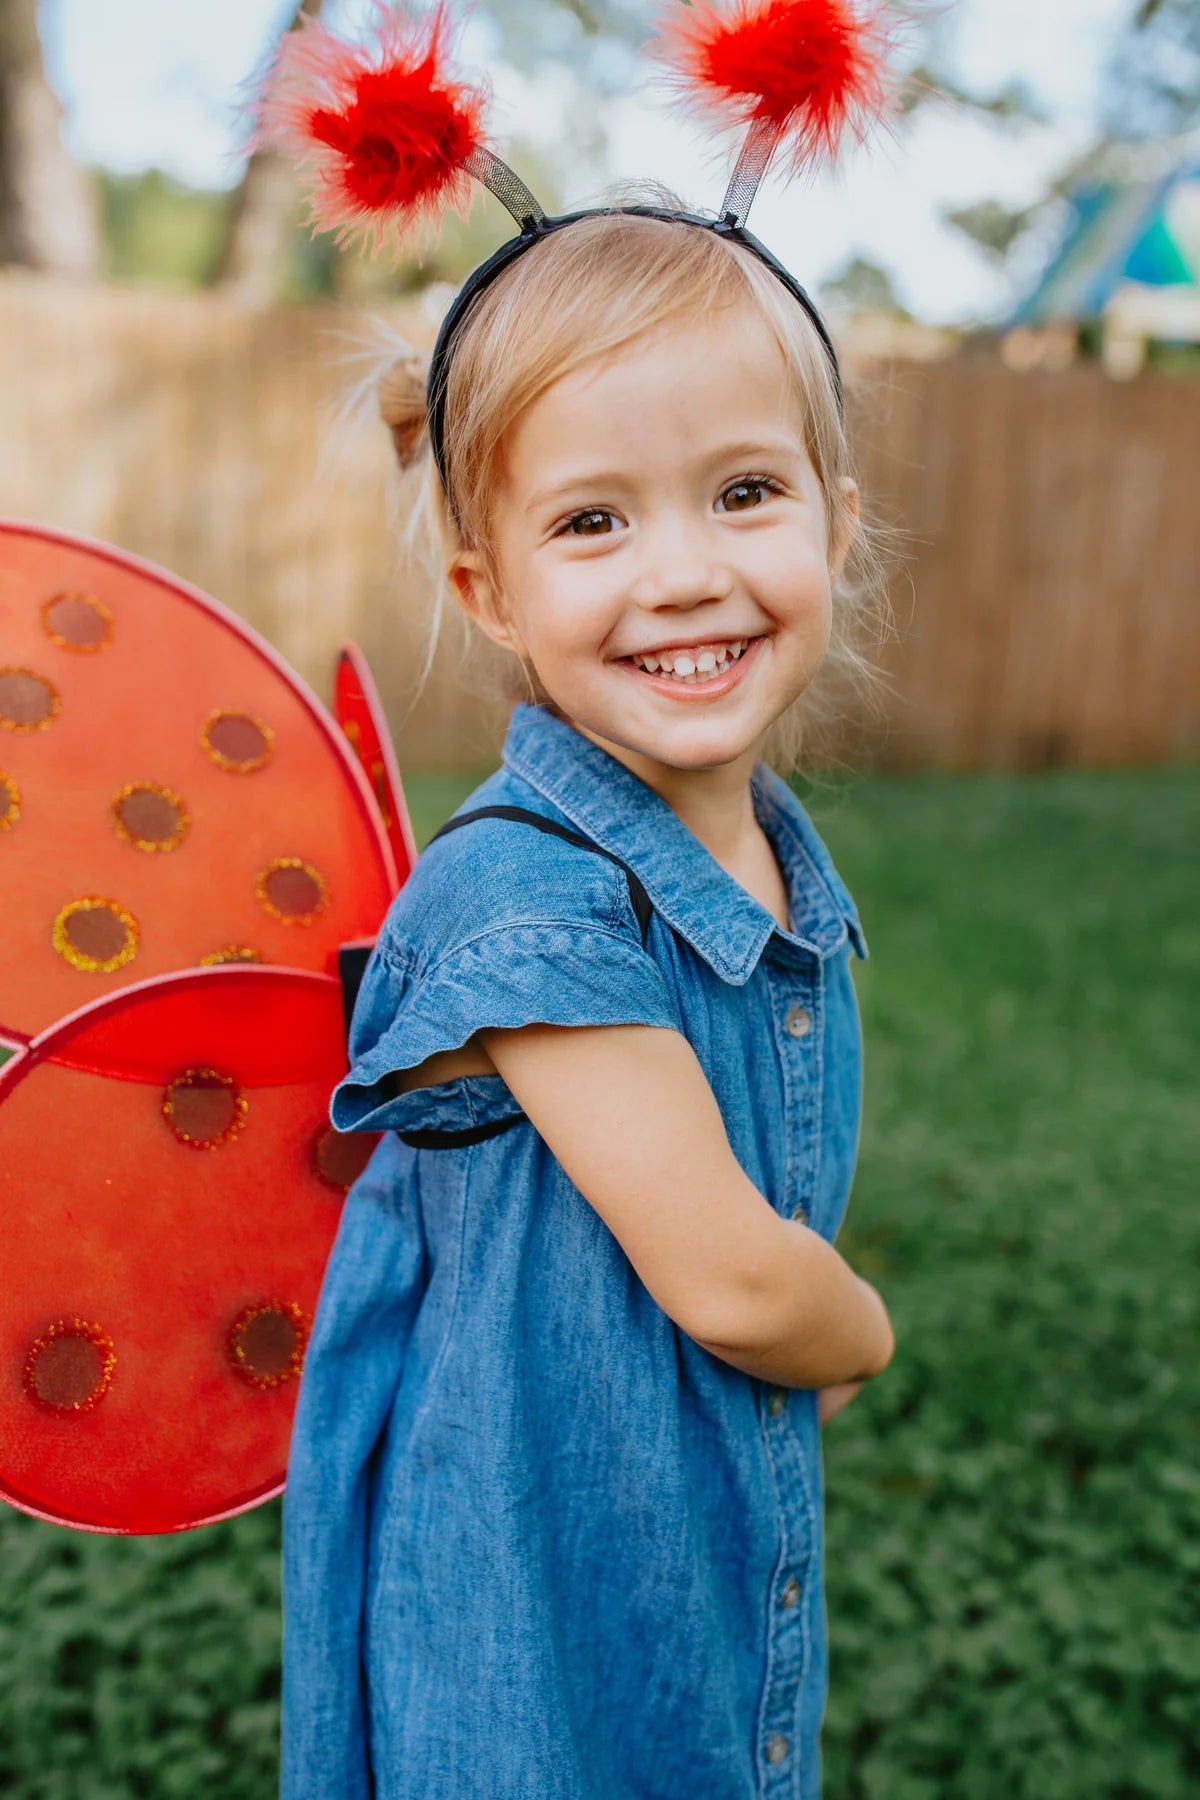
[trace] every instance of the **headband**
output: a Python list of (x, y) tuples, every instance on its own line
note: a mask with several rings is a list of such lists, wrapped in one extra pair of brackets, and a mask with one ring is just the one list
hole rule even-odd
[(478, 296), (522, 254), (553, 233), (580, 220), (604, 214), (641, 216), (704, 228), (746, 247), (767, 265), (799, 303), (814, 326), (828, 358), (840, 408), (842, 404), (842, 384), (836, 352), (826, 326), (809, 294), (757, 238), (728, 216), (715, 220), (691, 213), (645, 205), (589, 209), (554, 218), (541, 217), (504, 244), (468, 277), (445, 315), (431, 357), (427, 387), (427, 417), (432, 452), (445, 490), (448, 486), (444, 441), (449, 369), (460, 327)]
[(297, 155), (308, 177), (311, 228), (336, 231), (339, 243), (364, 238), (372, 250), (401, 245), (452, 210), (467, 211), (474, 179), (499, 199), (521, 229), (468, 276), (442, 323), (428, 372), (427, 409), (431, 447), (445, 489), (445, 415), (449, 370), (461, 328), (477, 297), (528, 249), (583, 218), (615, 213), (645, 216), (710, 230), (748, 249), (774, 273), (810, 319), (828, 356), (840, 406), (841, 375), (829, 333), (813, 301), (791, 273), (744, 225), (767, 168), (782, 151), (793, 179), (833, 156), (847, 128), (861, 139), (884, 106), (888, 0), (701, 0), (668, 8), (652, 48), (685, 100), (744, 136), (718, 217), (643, 205), (593, 208), (552, 218), (486, 139), (487, 88), (455, 75), (449, 60), (450, 21), (446, 0), (419, 17), (378, 0), (373, 43), (349, 46), (307, 16), (285, 38), (261, 101), (255, 142)]

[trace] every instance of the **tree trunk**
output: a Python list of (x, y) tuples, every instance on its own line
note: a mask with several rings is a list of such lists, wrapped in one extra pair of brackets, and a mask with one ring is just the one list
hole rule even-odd
[[(259, 151), (251, 155), (241, 184), (233, 198), (226, 237), (213, 274), (213, 283), (255, 305), (267, 305), (273, 299), (280, 269), (291, 233), (297, 188), (289, 161), (273, 151)], [(289, 29), (297, 29), (303, 17), (318, 17), (323, 0), (300, 0)]]
[(37, 23), (37, 0), (0, 0), (0, 261), (77, 276), (96, 275), (100, 265), (100, 237), (97, 203), (92, 178), (71, 160), (61, 138), (62, 109), (44, 74)]

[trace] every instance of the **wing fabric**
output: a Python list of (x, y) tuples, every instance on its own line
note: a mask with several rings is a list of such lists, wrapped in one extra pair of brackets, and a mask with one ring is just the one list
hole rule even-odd
[(141, 1534), (189, 1528), (239, 1512), (281, 1491), (304, 1347), (344, 1195), (378, 1140), (337, 1135), (327, 1123), (328, 1094), (345, 1069), (341, 984), (331, 976), (342, 944), (372, 939), (414, 853), (403, 795), (370, 675), (356, 650), (348, 662), (356, 747), (266, 643), (199, 591), (127, 554), (46, 528), (0, 521), (0, 1223), (7, 1267), (0, 1302), (0, 1498), (38, 1517), (81, 1529)]
[(267, 645), (206, 596), (129, 555), (48, 529), (0, 521), (0, 888), (4, 899), (0, 957), (0, 1040), (19, 1043), (90, 1001), (151, 976), (206, 964), (244, 960), (327, 971), (341, 942), (375, 935), (396, 886), (395, 859), (366, 778), (333, 721)]
[(297, 1383), (323, 1270), (346, 1191), (378, 1140), (368, 1135), (340, 1138), (325, 1120), (329, 1090), (343, 1072), (340, 984), (330, 976), (274, 968), (222, 967), (149, 981), (87, 1007), (22, 1048), (0, 1071), (0, 1221), (8, 1272), (0, 1290), (0, 1497), (37, 1517), (87, 1530), (158, 1533), (212, 1522), (272, 1497), (283, 1487)]
[(369, 782), (394, 854), (400, 886), (406, 879), (418, 855), (397, 761), (378, 691), (364, 655), (355, 643), (347, 643), (340, 649), (335, 673), (334, 712)]

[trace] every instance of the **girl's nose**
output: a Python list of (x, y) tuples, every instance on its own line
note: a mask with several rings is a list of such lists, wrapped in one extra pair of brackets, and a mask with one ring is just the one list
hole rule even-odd
[(630, 590), (630, 599), (647, 610), (674, 607), (690, 609), (707, 601), (728, 599), (733, 591), (733, 576), (730, 567), (707, 556), (703, 547), (681, 533), (670, 533), (646, 547), (646, 553)]

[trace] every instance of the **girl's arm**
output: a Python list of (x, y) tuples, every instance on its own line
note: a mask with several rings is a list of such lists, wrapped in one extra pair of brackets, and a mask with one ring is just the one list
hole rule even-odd
[(652, 1296), (676, 1324), (704, 1348), (747, 1373), (787, 1386), (817, 1388), (874, 1376), (890, 1362), (894, 1341), (884, 1302), (827, 1242), (805, 1226), (780, 1217), (748, 1178), (733, 1154), (712, 1090), (690, 1045), (678, 1032), (640, 1025), (575, 1028), (534, 1025), (515, 1030), (479, 1033), (484, 1050), (567, 1174), (609, 1226)]

